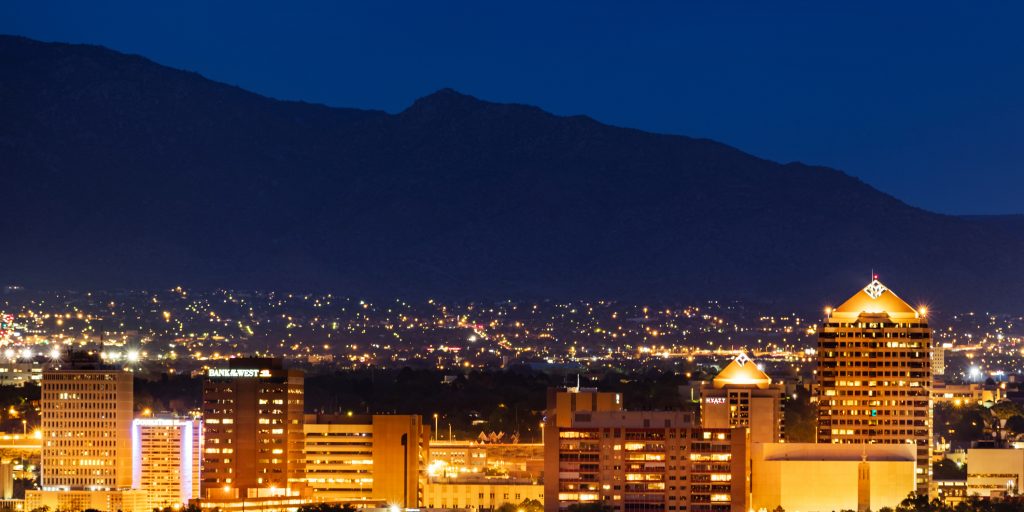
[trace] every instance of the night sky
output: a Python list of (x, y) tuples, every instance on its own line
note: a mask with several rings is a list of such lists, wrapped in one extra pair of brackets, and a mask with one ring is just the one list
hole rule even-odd
[(1024, 10), (1024, 2), (843, 3), (833, 2), (778, 3), (666, 2), (637, 7), (635, 2), (583, 2), (565, 6), (547, 2), (421, 2), (309, 3), (211, 2), (117, 3), (17, 1), (0, 3), (0, 32), (50, 41), (93, 43), (145, 57), (273, 97), (395, 112), (436, 89), (448, 87), (488, 100), (534, 104), (557, 114), (586, 114), (609, 124), (715, 139), (768, 159), (819, 164), (839, 168), (913, 205), (944, 213), (1024, 213)]

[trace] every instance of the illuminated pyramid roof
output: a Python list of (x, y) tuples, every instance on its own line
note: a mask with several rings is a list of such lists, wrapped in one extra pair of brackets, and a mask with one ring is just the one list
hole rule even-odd
[(752, 360), (744, 353), (740, 353), (737, 357), (718, 373), (713, 380), (713, 384), (714, 388), (722, 388), (728, 386), (754, 386), (760, 389), (765, 389), (771, 386), (771, 378), (756, 366)]
[(894, 318), (919, 318), (919, 312), (900, 298), (875, 278), (871, 283), (829, 313), (831, 317), (842, 318), (855, 318), (864, 313), (885, 313)]

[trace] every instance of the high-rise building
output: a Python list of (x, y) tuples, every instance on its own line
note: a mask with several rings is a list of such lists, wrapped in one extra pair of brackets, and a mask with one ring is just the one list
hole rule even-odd
[(678, 411), (670, 412), (626, 411), (620, 395), (578, 387), (565, 390), (549, 390), (544, 433), (544, 504), (546, 512), (561, 512), (573, 504), (602, 503), (617, 512), (745, 512), (748, 494), (747, 473), (749, 440), (746, 428), (705, 429), (698, 426), (692, 413)]
[(130, 430), (133, 417), (133, 383), (131, 374), (120, 370), (106, 369), (70, 369), (44, 372), (42, 380), (41, 401), (41, 425), (44, 441), (41, 456), (41, 487), (45, 490), (105, 490), (130, 488), (132, 483)]
[(314, 500), (346, 503), (361, 506), (413, 508), (419, 506), (423, 487), (430, 432), (419, 415), (307, 415), (304, 426), (305, 438), (305, 471), (307, 487), (312, 490)]
[(146, 510), (145, 492), (132, 490), (132, 447), (130, 433), (133, 414), (133, 381), (130, 373), (102, 366), (97, 360), (75, 355), (66, 364), (67, 369), (44, 371), (41, 381), (41, 428), (43, 439), (41, 455), (41, 490), (26, 491), (26, 506), (33, 508), (48, 506), (55, 509), (72, 509), (95, 508), (100, 510), (129, 512)]
[[(227, 500), (243, 498), (261, 498), (299, 495), (304, 485), (303, 424), (304, 375), (301, 371), (284, 369), (280, 360), (260, 358), (238, 358), (229, 360), (227, 367), (211, 368), (207, 372), (203, 390), (204, 438), (202, 493), (204, 500)], [(230, 506), (224, 503), (217, 506), (223, 509)]]
[(202, 420), (178, 417), (173, 415), (160, 415), (155, 417), (136, 418), (132, 424), (133, 462), (132, 487), (146, 491), (149, 509), (177, 508), (188, 503), (191, 499), (199, 497), (201, 457), (203, 445), (202, 439)]
[(772, 379), (765, 373), (745, 354), (741, 353), (715, 376), (712, 381), (701, 386), (701, 425), (706, 428), (746, 427), (750, 429), (750, 439), (752, 443), (769, 443), (781, 441), (784, 433), (782, 409), (783, 386), (778, 384), (773, 384)]
[(835, 309), (826, 310), (827, 317), (819, 332), (817, 378), (818, 414), (818, 443), (846, 443), (913, 444), (917, 451), (917, 487), (919, 492), (929, 492), (932, 430), (931, 385), (932, 334), (928, 324), (925, 309), (914, 309), (876, 279)]

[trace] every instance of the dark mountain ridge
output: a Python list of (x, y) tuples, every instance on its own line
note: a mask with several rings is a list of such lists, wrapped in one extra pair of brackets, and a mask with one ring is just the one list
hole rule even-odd
[(7, 234), (0, 279), (36, 287), (215, 287), (329, 290), (357, 296), (482, 298), (591, 297), (652, 300), (753, 298), (806, 308), (842, 300), (864, 284), (872, 268), (904, 298), (931, 302), (933, 309), (1021, 310), (1024, 275), (1018, 268), (1024, 245), (1020, 222), (946, 216), (914, 208), (837, 170), (794, 163), (779, 165), (713, 141), (607, 126), (584, 116), (558, 117), (531, 106), (489, 103), (446, 89), (423, 98), (398, 114), (274, 100), (146, 60), (93, 46), (44, 43), (16, 37), (0, 37), (0, 155), (6, 199), (0, 203), (0, 229)]

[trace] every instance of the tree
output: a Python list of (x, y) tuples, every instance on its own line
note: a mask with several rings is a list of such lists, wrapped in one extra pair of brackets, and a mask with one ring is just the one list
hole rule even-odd
[(785, 509), (780, 505), (771, 511), (774, 512), (785, 512)]
[(1008, 419), (1006, 423), (1005, 428), (1011, 433), (1015, 435), (1020, 435), (1024, 434), (1024, 416), (1020, 415), (1016, 415)]
[(1001, 420), (1008, 420), (1013, 417), (1016, 416), (1024, 415), (1024, 411), (1014, 402), (1008, 400), (1004, 400), (992, 406), (989, 410), (992, 415)]
[(967, 476), (967, 472), (966, 467), (962, 467), (958, 465), (950, 459), (943, 458), (942, 460), (933, 464), (933, 478), (937, 480), (965, 480)]
[(298, 512), (356, 512), (355, 508), (349, 504), (327, 503), (315, 503), (301, 506), (298, 508)]
[(518, 510), (522, 510), (524, 512), (544, 512), (544, 505), (540, 501), (531, 499), (526, 499), (519, 505)]
[(601, 502), (589, 502), (587, 503), (575, 503), (568, 506), (568, 512), (612, 512), (611, 507)]

